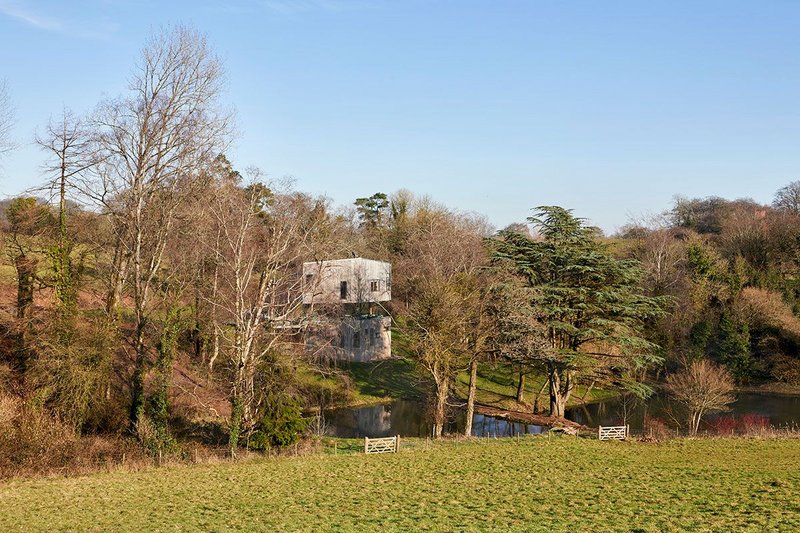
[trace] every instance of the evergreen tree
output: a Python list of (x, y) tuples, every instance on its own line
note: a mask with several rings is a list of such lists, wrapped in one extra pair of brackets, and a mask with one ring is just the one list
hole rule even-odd
[[(495, 262), (509, 261), (516, 269), (522, 283), (531, 288), (531, 304), (538, 312), (548, 347), (540, 352), (540, 358), (547, 369), (550, 393), (550, 411), (552, 416), (563, 417), (567, 401), (580, 378), (600, 379), (619, 384), (634, 385), (632, 376), (648, 364), (661, 360), (656, 354), (657, 346), (645, 338), (645, 328), (648, 322), (662, 315), (667, 302), (665, 298), (645, 296), (639, 288), (640, 268), (636, 261), (616, 259), (599, 239), (597, 229), (586, 225), (583, 219), (574, 217), (569, 210), (553, 206), (542, 206), (528, 219), (541, 236), (538, 240), (513, 231), (500, 232), (500, 238), (490, 241)], [(640, 386), (634, 389), (644, 394), (647, 388)]]

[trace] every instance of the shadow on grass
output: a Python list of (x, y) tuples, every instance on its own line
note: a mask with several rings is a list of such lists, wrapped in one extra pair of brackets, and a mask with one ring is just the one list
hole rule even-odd
[(352, 362), (342, 364), (342, 368), (352, 376), (355, 388), (362, 394), (379, 397), (390, 397), (396, 399), (419, 400), (424, 397), (426, 389), (426, 383), (415, 371), (413, 364), (407, 360), (398, 358), (368, 363), (358, 363)]

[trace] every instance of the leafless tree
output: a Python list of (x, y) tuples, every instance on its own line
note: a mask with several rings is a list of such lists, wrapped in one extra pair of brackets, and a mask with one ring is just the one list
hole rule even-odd
[[(501, 266), (496, 269), (489, 297), (490, 312), (494, 326), (491, 341), (495, 353), (501, 358), (520, 368), (516, 399), (520, 403), (524, 402), (525, 375), (533, 370), (543, 373), (547, 371), (541, 361), (543, 353), (547, 352), (546, 332), (539, 320), (539, 310), (531, 305), (531, 289), (516, 282), (516, 274)], [(540, 398), (548, 382), (544, 382), (534, 399), (533, 406), (534, 413), (538, 412)]]
[(779, 189), (775, 194), (773, 202), (773, 207), (790, 213), (796, 215), (800, 215), (800, 181), (794, 181)]
[(43, 169), (48, 179), (45, 187), (49, 190), (51, 197), (58, 198), (58, 232), (55, 253), (51, 254), (51, 258), (55, 275), (55, 294), (62, 310), (73, 308), (76, 298), (76, 291), (71, 253), (73, 246), (67, 231), (67, 206), (68, 192), (74, 182), (98, 163), (95, 150), (85, 123), (66, 108), (59, 119), (50, 121), (44, 134), (36, 136), (36, 142), (49, 158)]
[(15, 147), (10, 138), (10, 134), (14, 119), (14, 113), (8, 95), (7, 89), (4, 81), (0, 81), (0, 157)]
[(279, 192), (256, 181), (244, 187), (228, 181), (218, 189), (209, 205), (214, 229), (208, 232), (207, 248), (212, 254), (217, 266), (212, 296), (207, 302), (213, 307), (221, 354), (225, 356), (231, 371), (230, 396), (231, 406), (230, 435), (230, 451), (235, 454), (240, 434), (252, 426), (260, 394), (256, 382), (258, 366), (270, 353), (274, 353), (283, 341), (298, 333), (303, 324), (299, 311), (302, 305), (302, 261), (309, 256), (316, 223), (312, 208), (304, 196), (290, 191)]
[(148, 351), (146, 333), (150, 318), (154, 286), (163, 261), (176, 211), (183, 201), (197, 193), (201, 180), (197, 179), (205, 165), (221, 152), (228, 141), (231, 117), (218, 105), (224, 82), (222, 64), (212, 52), (203, 35), (184, 27), (163, 30), (154, 35), (146, 46), (129, 82), (130, 95), (102, 102), (91, 122), (97, 133), (95, 140), (101, 161), (90, 178), (79, 180), (76, 185), (85, 197), (95, 202), (111, 219), (116, 239), (108, 289), (107, 308), (113, 314), (124, 288), (129, 286), (135, 319), (134, 337), (135, 367), (132, 379), (131, 423), (135, 425), (144, 406), (144, 381)]
[[(487, 259), (481, 239), (487, 233), (485, 221), (453, 212), (424, 201), (413, 208), (407, 223), (403, 258), (398, 258), (394, 286), (399, 288), (397, 300), (409, 302), (405, 308), (398, 308), (397, 313), (401, 318), (407, 348), (431, 379), (433, 386), (433, 435), (440, 438), (444, 430), (448, 398), (453, 389), (457, 372), (469, 366), (473, 375), (472, 359), (483, 350), (485, 331), (481, 329), (482, 291), (479, 274)], [(474, 402), (474, 390), (471, 385), (471, 396)]]
[(692, 436), (697, 434), (702, 417), (709, 412), (722, 411), (726, 410), (727, 406), (734, 401), (734, 381), (726, 369), (717, 366), (705, 359), (694, 361), (683, 369), (668, 376), (665, 388), (675, 399), (687, 409), (689, 431)]

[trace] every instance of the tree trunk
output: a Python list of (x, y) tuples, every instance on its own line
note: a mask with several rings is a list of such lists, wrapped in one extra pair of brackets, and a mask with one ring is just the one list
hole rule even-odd
[(36, 265), (36, 260), (24, 255), (19, 255), (15, 260), (15, 264), (18, 280), (17, 307), (17, 318), (24, 319), (28, 318), (30, 314), (30, 309), (33, 302)]
[(66, 158), (62, 155), (59, 185), (59, 217), (58, 221), (59, 235), (58, 242), (51, 259), (55, 276), (54, 289), (62, 318), (73, 316), (77, 302), (77, 293), (73, 276), (73, 269), (71, 261), (71, 245), (67, 236), (66, 213)]
[(478, 363), (477, 359), (473, 359), (470, 363), (470, 378), (466, 414), (466, 422), (464, 434), (468, 437), (472, 435), (472, 423), (474, 415), (474, 409), (476, 386)]
[(590, 395), (593, 388), (596, 382), (597, 381), (592, 381), (587, 389), (581, 399), (581, 403), (585, 404), (586, 402), (586, 398)]
[(542, 385), (538, 392), (535, 396), (533, 406), (533, 413), (537, 415), (540, 411), (540, 399), (542, 394), (549, 384), (549, 380), (544, 380)]
[(213, 372), (214, 364), (219, 355), (220, 351), (220, 340), (219, 336), (218, 327), (215, 320), (212, 326), (212, 352), (209, 358), (208, 362), (208, 366), (209, 372)]
[(114, 253), (112, 261), (108, 292), (106, 298), (106, 313), (110, 316), (114, 317), (118, 305), (121, 298), (123, 286), (127, 272), (128, 262), (124, 255), (122, 237), (117, 234)]
[(519, 372), (519, 378), (518, 385), (516, 395), (516, 401), (520, 403), (524, 402), (525, 382), (525, 375), (523, 372)]
[(551, 364), (549, 371), (550, 401), (550, 417), (564, 418), (566, 404), (573, 389), (572, 374), (569, 370), (560, 371), (556, 366)]
[(565, 402), (563, 398), (560, 394), (551, 394), (550, 403), (550, 416), (557, 418), (564, 418), (565, 406)]
[(247, 356), (240, 354), (233, 380), (231, 394), (231, 411), (229, 441), (229, 447), (232, 458), (234, 457), (241, 437), (244, 430), (251, 427), (252, 418), (251, 403), (253, 396), (254, 378), (252, 367), (246, 363)]
[(243, 403), (239, 395), (238, 391), (234, 389), (232, 392), (231, 401), (231, 412), (229, 436), (229, 441), (228, 443), (230, 455), (235, 458), (241, 432), (243, 419)]
[(449, 386), (449, 382), (447, 378), (441, 378), (443, 379), (436, 384), (436, 399), (434, 417), (433, 434), (434, 438), (441, 438), (443, 434), (443, 431), (446, 418), (446, 404)]
[(146, 348), (144, 340), (144, 334), (145, 326), (144, 321), (139, 321), (136, 328), (135, 348), (136, 352), (134, 367), (134, 371), (131, 384), (131, 404), (129, 416), (132, 431), (137, 432), (137, 425), (143, 414), (144, 408), (144, 384), (146, 357)]
[(156, 364), (157, 376), (155, 382), (155, 391), (150, 401), (152, 408), (151, 418), (155, 429), (159, 447), (164, 448), (171, 440), (168, 427), (169, 415), (169, 395), (173, 368), (177, 353), (178, 337), (180, 333), (180, 312), (174, 307), (168, 310), (158, 347), (158, 354)]

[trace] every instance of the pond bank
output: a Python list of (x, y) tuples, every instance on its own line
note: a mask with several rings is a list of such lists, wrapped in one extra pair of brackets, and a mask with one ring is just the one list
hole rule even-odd
[(497, 408), (480, 404), (476, 404), (475, 408), (476, 412), (483, 415), (518, 423), (549, 427), (568, 427), (580, 430), (590, 430), (590, 428), (579, 423), (569, 420), (550, 416)]
[(736, 388), (736, 393), (766, 394), (785, 396), (800, 396), (800, 386), (783, 383), (772, 382), (755, 385), (741, 386)]

